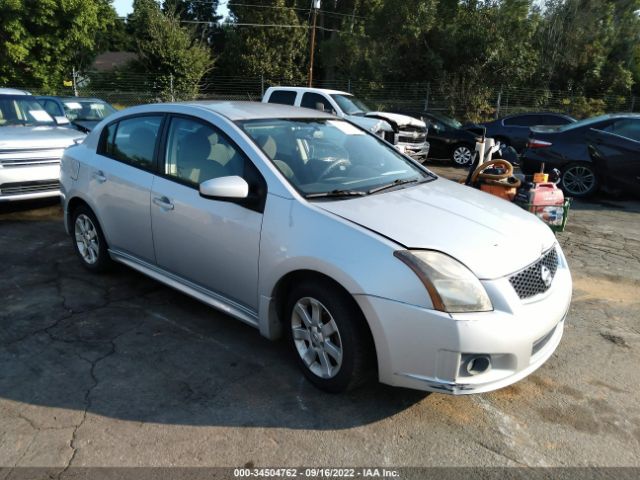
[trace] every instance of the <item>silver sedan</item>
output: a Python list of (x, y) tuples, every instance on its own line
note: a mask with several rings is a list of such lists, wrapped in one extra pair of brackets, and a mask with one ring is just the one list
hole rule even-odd
[(67, 149), (62, 161), (61, 181), (66, 226), (80, 261), (92, 272), (105, 271), (113, 261), (121, 262), (253, 326), (270, 339), (286, 336), (294, 357), (309, 380), (327, 391), (344, 391), (374, 377), (386, 384), (455, 394), (481, 392), (506, 386), (530, 374), (550, 357), (560, 342), (571, 295), (571, 278), (565, 258), (551, 231), (538, 218), (503, 200), (440, 178), (393, 148), (390, 144), (346, 121), (321, 112), (273, 104), (242, 102), (195, 103), (146, 105), (124, 110), (99, 123), (82, 144)]

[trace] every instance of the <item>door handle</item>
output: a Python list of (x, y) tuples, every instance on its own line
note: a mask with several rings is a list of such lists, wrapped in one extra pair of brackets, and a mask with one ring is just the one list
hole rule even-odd
[(153, 198), (153, 203), (158, 206), (162, 209), (166, 211), (174, 209), (174, 205), (167, 197), (163, 196), (161, 197), (157, 197)]
[(93, 178), (100, 183), (102, 183), (106, 182), (107, 179), (103, 172), (104, 171), (99, 170), (98, 171), (94, 171), (92, 175)]

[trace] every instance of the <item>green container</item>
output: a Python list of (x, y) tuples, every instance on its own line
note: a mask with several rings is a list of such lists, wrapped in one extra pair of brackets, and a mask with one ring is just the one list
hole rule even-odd
[[(537, 216), (545, 223), (546, 223), (553, 232), (561, 232), (565, 229), (568, 218), (569, 209), (572, 202), (572, 198), (566, 198), (562, 206), (556, 205), (536, 205), (525, 203), (518, 203), (521, 207)], [(548, 212), (543, 209), (549, 209), (553, 208), (562, 209), (562, 218), (559, 220), (557, 216), (554, 218), (544, 218), (543, 212), (548, 213)]]

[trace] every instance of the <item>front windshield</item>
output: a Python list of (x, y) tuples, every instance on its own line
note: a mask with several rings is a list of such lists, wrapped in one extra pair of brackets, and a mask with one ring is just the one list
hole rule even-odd
[(27, 95), (0, 95), (0, 127), (9, 126), (25, 126), (48, 125), (54, 125), (55, 123), (53, 119), (43, 108), (34, 97)]
[(455, 129), (459, 129), (462, 127), (462, 123), (455, 119), (442, 115), (430, 112), (430, 116), (431, 116), (436, 120), (442, 123), (451, 128)]
[(339, 106), (341, 110), (345, 113), (349, 115), (354, 115), (363, 114), (371, 111), (371, 109), (361, 101), (355, 97), (351, 95), (339, 94), (332, 94), (331, 96), (336, 102)]
[(343, 120), (325, 119), (262, 119), (239, 122), (240, 125), (296, 189), (306, 196), (321, 196), (328, 193), (335, 195), (366, 195), (379, 188), (392, 188), (407, 183), (416, 183), (436, 178), (432, 174), (398, 153), (394, 148), (387, 145), (378, 138)]
[(65, 100), (63, 103), (65, 111), (65, 114), (70, 121), (99, 121), (115, 112), (116, 110), (106, 103), (95, 101), (77, 100)]

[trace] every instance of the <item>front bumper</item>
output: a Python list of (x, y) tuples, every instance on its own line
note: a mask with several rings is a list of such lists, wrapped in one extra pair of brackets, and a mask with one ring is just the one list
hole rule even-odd
[(400, 151), (412, 157), (422, 157), (427, 158), (430, 148), (429, 142), (425, 142), (420, 144), (404, 143), (398, 143), (395, 147)]
[[(462, 314), (449, 314), (374, 296), (356, 295), (356, 299), (369, 322), (376, 346), (380, 382), (390, 385), (451, 394), (468, 394), (490, 391), (510, 385), (525, 377), (541, 366), (553, 353), (560, 342), (571, 297), (572, 283), (568, 268), (559, 268), (550, 290), (527, 301), (520, 300), (506, 278), (482, 282), (494, 304), (494, 310), (489, 312)], [(485, 356), (491, 359), (491, 368), (481, 373), (471, 374), (466, 367), (467, 360), (475, 356)]]
[(60, 169), (59, 164), (34, 165), (8, 168), (6, 167), (0, 167), (0, 202), (25, 200), (55, 197), (60, 195), (59, 184)]

